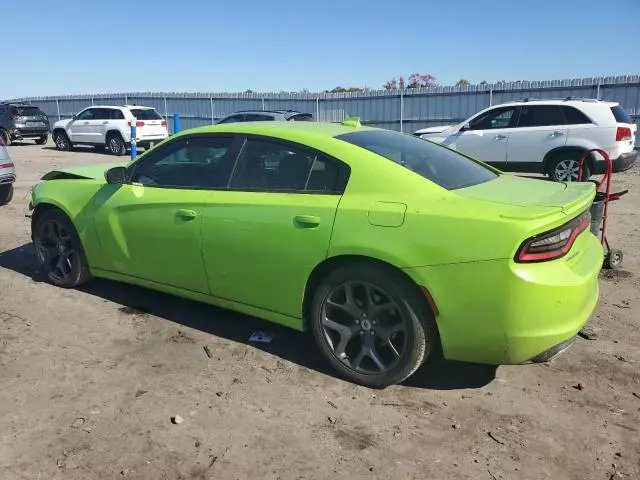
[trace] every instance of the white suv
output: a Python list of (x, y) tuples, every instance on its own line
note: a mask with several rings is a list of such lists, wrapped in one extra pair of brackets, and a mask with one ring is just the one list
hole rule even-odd
[[(505, 171), (548, 174), (555, 181), (576, 181), (578, 177), (578, 161), (586, 151), (596, 148), (606, 151), (613, 162), (613, 172), (620, 172), (629, 169), (640, 155), (634, 148), (637, 126), (619, 104), (590, 99), (567, 98), (563, 100), (527, 100), (502, 104), (485, 109), (458, 125), (426, 128), (414, 133), (422, 138), (440, 143), (472, 156)], [(588, 179), (590, 175), (604, 173), (606, 168), (604, 160), (600, 155), (590, 154), (585, 162), (583, 179)]]
[(131, 124), (134, 120), (137, 126), (136, 137), (136, 145), (147, 148), (153, 143), (158, 143), (168, 137), (168, 132), (165, 120), (152, 108), (140, 106), (126, 105), (124, 106), (93, 106), (83, 110), (70, 119), (60, 120), (54, 124), (52, 135), (58, 150), (69, 150), (75, 145), (89, 145), (105, 147), (114, 155), (124, 155), (131, 144)]

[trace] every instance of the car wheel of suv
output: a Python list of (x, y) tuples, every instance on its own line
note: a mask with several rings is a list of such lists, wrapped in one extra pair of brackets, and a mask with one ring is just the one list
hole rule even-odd
[(107, 148), (111, 154), (118, 156), (126, 155), (126, 147), (125, 143), (120, 134), (115, 133), (108, 136), (107, 141)]
[(6, 146), (10, 146), (12, 143), (11, 137), (7, 131), (3, 129), (0, 129), (0, 139), (4, 144)]
[(340, 374), (349, 380), (372, 388), (383, 388), (403, 381), (416, 371), (430, 353), (438, 338), (435, 322), (424, 299), (415, 284), (398, 272), (380, 266), (362, 263), (345, 266), (329, 274), (315, 292), (309, 319), (312, 332), (323, 355)]
[[(573, 182), (578, 181), (578, 176), (580, 167), (578, 158), (573, 158), (568, 155), (563, 155), (556, 158), (551, 164), (549, 170), (549, 175), (552, 180), (559, 182)], [(582, 179), (579, 181), (586, 181), (590, 178), (591, 173), (586, 161), (583, 165), (582, 174)]]
[(65, 288), (72, 288), (80, 285), (90, 279), (89, 269), (80, 239), (72, 222), (62, 211), (52, 208), (41, 213), (35, 220), (32, 235), (38, 261), (40, 265), (44, 270), (48, 278), (54, 285)]
[(35, 140), (35, 143), (38, 145), (43, 145), (47, 143), (48, 139), (48, 135), (45, 135)]
[(55, 132), (53, 136), (54, 142), (58, 150), (63, 151), (67, 151), (71, 149), (71, 144), (68, 137), (66, 133), (62, 132)]
[(2, 184), (4, 185), (0, 185), (0, 206), (8, 204), (11, 200), (13, 196), (13, 190), (14, 192), (13, 185), (11, 184)]

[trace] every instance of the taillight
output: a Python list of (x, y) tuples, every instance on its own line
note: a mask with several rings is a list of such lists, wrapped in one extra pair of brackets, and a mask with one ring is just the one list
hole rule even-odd
[(12, 114), (11, 116), (10, 114), (10, 119), (13, 120), (21, 120), (22, 118), (22, 116), (16, 114)]
[(632, 135), (631, 132), (631, 128), (625, 127), (618, 127), (616, 131), (616, 141), (624, 141), (631, 140)]
[(515, 261), (520, 263), (549, 261), (562, 257), (570, 250), (579, 234), (589, 228), (591, 220), (591, 213), (588, 211), (566, 224), (556, 229), (533, 237), (525, 241), (521, 246), (516, 254)]
[[(136, 121), (136, 127), (141, 127), (145, 125), (145, 122), (143, 121)], [(127, 122), (128, 126), (131, 126), (131, 123), (133, 122)]]
[(9, 168), (14, 168), (14, 164), (12, 162), (8, 163), (0, 164), (0, 169)]
[(162, 126), (167, 126), (167, 124), (166, 120), (162, 120), (161, 123)]

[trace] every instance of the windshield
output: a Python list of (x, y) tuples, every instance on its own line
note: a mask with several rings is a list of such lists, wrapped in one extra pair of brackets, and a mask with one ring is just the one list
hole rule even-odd
[(378, 154), (396, 163), (449, 190), (466, 187), (486, 182), (499, 176), (493, 170), (452, 150), (414, 136), (387, 130), (370, 130), (339, 135), (336, 138)]
[(158, 114), (156, 110), (152, 109), (131, 109), (131, 114), (138, 120), (161, 120), (164, 118)]

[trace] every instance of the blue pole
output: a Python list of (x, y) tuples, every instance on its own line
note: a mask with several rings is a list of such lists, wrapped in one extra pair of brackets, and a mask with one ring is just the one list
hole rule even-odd
[(176, 134), (180, 132), (181, 128), (180, 118), (180, 114), (176, 112), (176, 113), (173, 114), (173, 133)]
[(138, 121), (134, 118), (131, 122), (130, 132), (131, 140), (131, 147), (130, 151), (131, 161), (135, 161), (137, 154), (137, 149), (136, 138), (137, 134), (136, 121)]

